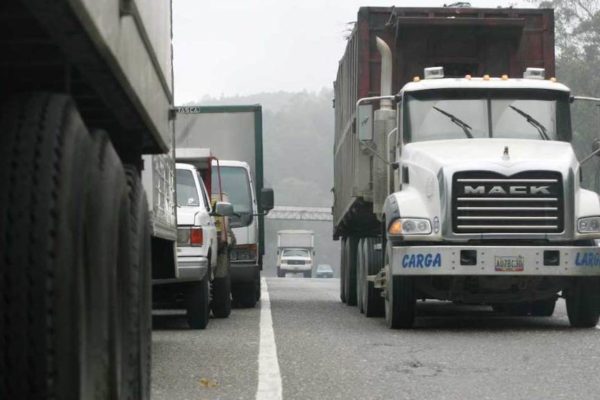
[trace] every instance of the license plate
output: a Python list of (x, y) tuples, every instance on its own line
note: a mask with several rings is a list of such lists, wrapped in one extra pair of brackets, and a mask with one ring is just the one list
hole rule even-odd
[(517, 272), (524, 271), (524, 257), (519, 255), (517, 256), (495, 256), (495, 271), (502, 272)]

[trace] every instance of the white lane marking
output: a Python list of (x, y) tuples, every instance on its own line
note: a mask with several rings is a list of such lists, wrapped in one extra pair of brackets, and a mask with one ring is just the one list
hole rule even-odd
[(266, 279), (261, 277), (260, 326), (260, 335), (258, 365), (258, 386), (256, 396), (256, 400), (282, 400), (282, 384), (273, 327), (271, 311), (271, 306)]

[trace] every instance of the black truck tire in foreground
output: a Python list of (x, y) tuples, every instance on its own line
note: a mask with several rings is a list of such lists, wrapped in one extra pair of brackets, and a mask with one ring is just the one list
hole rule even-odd
[[(140, 302), (140, 290), (126, 290), (123, 273), (129, 271), (132, 257), (148, 262), (130, 249), (130, 199), (125, 174), (120, 161), (104, 133), (89, 134), (70, 98), (62, 95), (41, 93), (17, 96), (3, 105), (0, 125), (3, 134), (0, 138), (0, 183), (4, 189), (0, 195), (0, 257), (2, 264), (0, 287), (3, 297), (0, 322), (4, 340), (0, 349), (0, 394), (2, 398), (98, 398), (141, 397), (142, 386), (149, 388), (149, 362), (137, 356), (143, 354), (149, 357), (149, 320), (143, 333), (124, 323), (135, 318), (132, 307), (120, 307), (122, 303), (135, 304)], [(146, 349), (137, 351), (127, 347), (135, 343), (145, 344)]]

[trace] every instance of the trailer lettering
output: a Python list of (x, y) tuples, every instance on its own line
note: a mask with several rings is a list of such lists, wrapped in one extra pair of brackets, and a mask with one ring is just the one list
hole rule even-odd
[(576, 254), (576, 258), (575, 262), (576, 266), (588, 266), (593, 267), (600, 266), (600, 254), (595, 252), (579, 252)]
[(441, 267), (441, 259), (442, 261), (441, 253), (428, 253), (424, 254), (407, 254), (403, 256), (402, 263), (402, 268), (430, 268)]

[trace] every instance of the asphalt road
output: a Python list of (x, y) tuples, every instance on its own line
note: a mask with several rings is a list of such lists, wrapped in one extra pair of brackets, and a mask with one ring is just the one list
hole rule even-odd
[(259, 346), (262, 330), (269, 328), (261, 324), (261, 309), (235, 309), (228, 320), (213, 319), (205, 331), (188, 331), (184, 319), (174, 316), (155, 318), (153, 341), (152, 399), (256, 399), (259, 379), (280, 377), (283, 399), (534, 399), (595, 399), (600, 397), (600, 329), (571, 329), (568, 324), (564, 303), (560, 300), (553, 318), (509, 317), (496, 314), (487, 307), (462, 307), (440, 302), (420, 303), (418, 320), (415, 329), (404, 331), (387, 330), (383, 319), (367, 319), (355, 309), (339, 302), (338, 279), (267, 278), (273, 329), (280, 375), (274, 372), (273, 364), (264, 363), (258, 373)]

